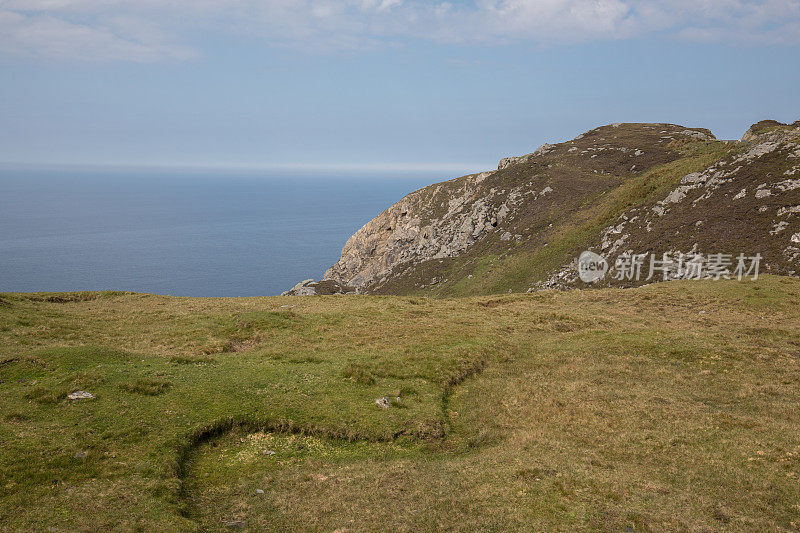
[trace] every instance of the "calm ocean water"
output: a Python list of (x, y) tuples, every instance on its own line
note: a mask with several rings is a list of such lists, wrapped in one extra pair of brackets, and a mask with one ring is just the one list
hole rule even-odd
[(317, 279), (336, 261), (347, 238), (371, 218), (412, 190), (441, 179), (434, 175), (353, 177), (330, 175), (241, 175), (76, 172), (0, 170), (0, 291), (128, 290), (186, 296), (235, 296), (274, 295), (309, 277)]

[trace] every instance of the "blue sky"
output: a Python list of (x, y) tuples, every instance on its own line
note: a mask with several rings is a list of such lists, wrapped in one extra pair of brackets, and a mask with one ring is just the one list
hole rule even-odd
[(671, 122), (709, 128), (721, 138), (738, 138), (750, 124), (766, 117), (790, 122), (800, 118), (800, 0), (480, 0), (472, 2), (435, 2), (404, 0), (137, 0), (0, 0), (0, 162), (45, 165), (121, 165), (343, 170), (427, 170), (452, 175), (494, 167), (500, 157), (530, 152), (542, 143), (568, 139), (592, 127), (613, 122)]

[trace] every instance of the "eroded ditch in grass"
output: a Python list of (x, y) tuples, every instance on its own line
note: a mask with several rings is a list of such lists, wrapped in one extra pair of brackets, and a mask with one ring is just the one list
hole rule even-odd
[[(287, 420), (270, 421), (247, 419), (225, 419), (195, 431), (178, 454), (177, 473), (180, 482), (179, 497), (181, 515), (194, 520), (204, 531), (228, 527), (259, 529), (282, 527), (289, 529), (324, 514), (326, 504), (353, 498), (370, 498), (370, 494), (364, 492), (364, 473), (376, 470), (389, 470), (415, 458), (432, 458), (455, 451), (444, 446), (452, 429), (449, 408), (451, 398), (459, 385), (481, 373), (488, 366), (485, 357), (465, 362), (440, 384), (440, 422), (435, 427), (411, 432), (404, 430), (383, 438), (361, 433), (357, 430), (332, 431), (323, 427), (304, 427)], [(371, 493), (377, 505), (380, 499), (380, 487), (371, 487), (379, 491)], [(298, 500), (307, 500), (309, 505), (298, 505)]]

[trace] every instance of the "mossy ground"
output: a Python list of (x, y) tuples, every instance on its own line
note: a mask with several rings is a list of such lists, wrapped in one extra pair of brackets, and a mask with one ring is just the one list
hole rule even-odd
[[(253, 530), (601, 530), (616, 531), (797, 530), (800, 526), (800, 413), (800, 279), (764, 277), (755, 282), (675, 282), (625, 290), (614, 289), (446, 299), (368, 296), (198, 299), (124, 293), (83, 293), (79, 295), (1, 295), (0, 311), (0, 528), (8, 530), (215, 530), (240, 520)], [(81, 389), (97, 395), (93, 400), (69, 401), (66, 394)], [(381, 395), (395, 400), (387, 410), (373, 403)]]

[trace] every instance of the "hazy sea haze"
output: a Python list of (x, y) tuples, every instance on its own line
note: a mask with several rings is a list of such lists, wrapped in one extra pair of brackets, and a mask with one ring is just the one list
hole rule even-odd
[(318, 279), (338, 258), (346, 239), (365, 223), (410, 191), (447, 177), (431, 173), (407, 175), (389, 174), (352, 175), (313, 173), (196, 172), (35, 170), (0, 169), (0, 292), (103, 290), (125, 290), (184, 296), (237, 296), (276, 295), (308, 277)]

